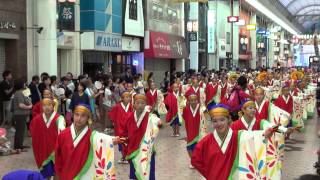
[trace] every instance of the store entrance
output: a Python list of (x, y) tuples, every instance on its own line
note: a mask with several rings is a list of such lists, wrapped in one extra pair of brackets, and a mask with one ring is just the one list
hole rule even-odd
[(101, 74), (104, 70), (104, 64), (102, 63), (84, 63), (83, 70), (84, 74), (88, 74), (90, 78), (91, 77), (95, 77), (97, 74)]

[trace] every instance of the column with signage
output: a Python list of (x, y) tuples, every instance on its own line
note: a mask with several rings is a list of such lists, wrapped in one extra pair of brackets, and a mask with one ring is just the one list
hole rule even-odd
[(215, 32), (216, 24), (216, 9), (215, 4), (213, 1), (209, 1), (208, 4), (209, 8), (207, 13), (208, 15), (208, 20), (207, 24), (208, 32), (208, 37), (207, 41), (208, 45), (207, 44), (208, 50), (208, 59), (209, 57), (208, 64), (208, 69), (219, 69), (219, 65), (216, 51), (216, 30)]
[[(233, 67), (239, 67), (239, 27), (234, 24), (236, 23), (230, 24), (233, 25), (233, 50), (231, 55), (233, 63)], [(237, 1), (234, 1), (233, 4), (234, 4), (233, 11), (233, 15), (239, 17), (239, 5)]]
[[(181, 59), (183, 60), (179, 60), (175, 61), (176, 64), (175, 65), (176, 71), (179, 72), (179, 71), (184, 72), (185, 70), (185, 59)], [(182, 28), (182, 34), (185, 34), (186, 29), (185, 28), (185, 21), (181, 21), (180, 24), (182, 25), (180, 25)], [(185, 17), (185, 11), (181, 11), (181, 17)], [(184, 3), (181, 3), (181, 7), (182, 5), (181, 9), (184, 9)]]
[(198, 19), (199, 15), (198, 12), (199, 6), (198, 2), (190, 2), (190, 6), (189, 17), (188, 27), (190, 46), (190, 56), (189, 54), (190, 60), (190, 69), (194, 69), (194, 70), (198, 71), (199, 63), (199, 50), (198, 31)]
[(38, 13), (38, 25), (42, 27), (43, 27), (43, 31), (38, 36), (38, 64), (39, 66), (38, 73), (46, 72), (52, 75), (56, 75), (57, 73), (57, 54), (56, 21), (56, 2), (51, 0), (39, 0), (37, 1), (38, 9), (37, 7)]
[[(250, 63), (252, 69), (255, 69), (256, 68), (257, 60), (257, 54), (256, 37), (256, 28), (255, 30), (251, 30), (250, 33), (250, 37), (251, 41), (250, 45), (251, 49), (251, 58), (252, 56)], [(250, 17), (250, 24), (256, 24), (256, 14), (252, 14)]]
[(275, 37), (274, 32), (275, 34), (274, 30), (273, 25), (271, 22), (268, 26), (268, 30), (270, 30), (270, 36), (268, 38), (268, 42), (267, 44), (268, 48), (267, 52), (268, 56), (267, 58), (266, 67), (272, 67), (274, 60), (274, 35)]
[(82, 59), (81, 54), (80, 45), (80, 4), (72, 2), (76, 0), (67, 0), (63, 2), (58, 1), (57, 8), (58, 16), (57, 25), (58, 25), (57, 29), (64, 32), (57, 32), (58, 52), (58, 62), (60, 62), (60, 66), (58, 66), (58, 72), (60, 72), (61, 76), (65, 75), (68, 72), (72, 72), (76, 75), (81, 74)]
[(284, 63), (284, 66), (285, 64), (284, 61), (285, 63), (286, 58), (285, 60), (284, 47), (285, 38), (284, 35), (284, 31), (283, 29), (280, 33), (280, 52), (279, 57), (280, 61)]

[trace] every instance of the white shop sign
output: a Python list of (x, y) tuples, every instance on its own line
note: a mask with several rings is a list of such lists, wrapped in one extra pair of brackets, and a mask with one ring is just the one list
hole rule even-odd
[(129, 37), (122, 37), (122, 51), (132, 51), (139, 52), (140, 50), (140, 40), (139, 38)]
[(121, 52), (122, 50), (122, 37), (123, 36), (114, 34), (100, 33), (95, 33), (95, 49), (98, 50), (108, 51), (115, 52)]

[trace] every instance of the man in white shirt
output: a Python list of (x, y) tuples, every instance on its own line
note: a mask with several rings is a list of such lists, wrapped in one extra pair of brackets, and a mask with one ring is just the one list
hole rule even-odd
[(103, 128), (106, 133), (112, 130), (113, 126), (111, 119), (109, 119), (108, 114), (108, 113), (111, 109), (113, 105), (113, 98), (114, 98), (111, 90), (110, 89), (110, 82), (109, 82), (106, 87), (105, 89), (103, 101), (103, 119), (102, 117), (103, 125), (104, 125)]

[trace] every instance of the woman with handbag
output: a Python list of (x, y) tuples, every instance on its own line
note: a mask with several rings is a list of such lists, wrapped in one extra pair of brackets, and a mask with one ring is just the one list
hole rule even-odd
[(32, 107), (32, 103), (31, 100), (26, 92), (26, 87), (25, 82), (22, 78), (15, 83), (14, 90), (15, 88), (15, 90), (13, 102), (13, 112), (16, 130), (14, 140), (14, 149), (19, 151), (26, 152), (26, 148), (28, 148), (28, 146), (24, 146), (23, 144), (26, 127), (26, 122), (31, 112)]

